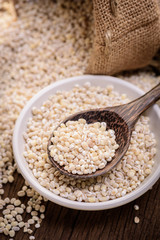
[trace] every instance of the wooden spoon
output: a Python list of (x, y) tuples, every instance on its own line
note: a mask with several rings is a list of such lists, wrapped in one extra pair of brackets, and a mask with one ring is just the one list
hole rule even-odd
[[(96, 177), (104, 174), (112, 169), (122, 158), (126, 152), (129, 146), (131, 137), (132, 131), (136, 122), (141, 114), (157, 101), (160, 97), (160, 83), (144, 95), (137, 99), (127, 104), (111, 107), (82, 111), (70, 116), (62, 122), (65, 123), (70, 120), (75, 121), (81, 118), (85, 119), (87, 123), (102, 122), (106, 122), (108, 129), (112, 129), (115, 131), (116, 141), (119, 145), (119, 148), (116, 150), (115, 155), (111, 162), (107, 163), (103, 169), (100, 169), (93, 173), (81, 175), (69, 173), (67, 170), (64, 170), (64, 167), (59, 165), (50, 154), (49, 146), (54, 144), (51, 141), (53, 134), (51, 136), (48, 143), (48, 154), (49, 158), (53, 165), (55, 167), (63, 174), (73, 178), (80, 179), (87, 179), (92, 177)], [(59, 125), (56, 129), (60, 126)]]

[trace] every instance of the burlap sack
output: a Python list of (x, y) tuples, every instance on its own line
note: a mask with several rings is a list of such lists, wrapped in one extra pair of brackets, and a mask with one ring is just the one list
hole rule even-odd
[(160, 0), (93, 0), (93, 7), (95, 26), (95, 36), (94, 41), (93, 50), (88, 67), (86, 73), (95, 74), (106, 74), (111, 75), (117, 73), (121, 71), (126, 70), (136, 69), (147, 65), (160, 47)]

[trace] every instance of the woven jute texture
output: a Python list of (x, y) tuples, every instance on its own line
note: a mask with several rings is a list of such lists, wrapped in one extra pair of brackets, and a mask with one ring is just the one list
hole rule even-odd
[(160, 0), (93, 0), (93, 7), (95, 26), (95, 34), (93, 47), (93, 51), (91, 55), (88, 67), (85, 73), (96, 74), (105, 74), (112, 75), (119, 72), (126, 70), (136, 69), (147, 65), (156, 53), (160, 47)]

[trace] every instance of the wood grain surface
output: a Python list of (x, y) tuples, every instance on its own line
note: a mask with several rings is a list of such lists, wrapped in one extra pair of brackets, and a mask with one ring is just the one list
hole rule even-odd
[[(159, 201), (160, 194), (160, 179), (153, 187), (152, 189), (136, 200), (130, 203), (118, 208), (102, 211), (95, 211), (91, 212), (74, 210), (62, 207), (49, 201), (45, 203), (46, 205), (46, 216), (41, 225), (39, 229), (34, 230), (34, 235), (37, 240), (160, 240), (160, 199)], [(11, 184), (7, 184), (5, 187), (5, 192), (4, 196), (17, 197), (17, 191), (24, 185), (24, 180), (20, 174), (15, 173), (15, 182)], [(21, 230), (16, 233), (15, 240), (29, 240), (29, 235)], [(135, 225), (134, 221), (134, 217), (137, 216), (140, 218), (140, 223)], [(7, 240), (10, 238), (1, 234), (0, 235), (0, 240)], [(138, 211), (134, 210), (134, 204), (138, 204), (140, 208)], [(22, 198), (23, 202), (27, 202), (27, 197)], [(28, 218), (27, 214), (23, 216), (25, 220)]]

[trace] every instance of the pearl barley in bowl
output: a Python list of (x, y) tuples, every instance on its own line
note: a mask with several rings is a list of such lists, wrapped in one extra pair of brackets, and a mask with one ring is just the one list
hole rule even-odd
[[(23, 110), (18, 120), (14, 131), (13, 144), (14, 153), (17, 164), (22, 174), (31, 185), (42, 195), (55, 203), (72, 208), (84, 210), (98, 210), (112, 208), (122, 205), (135, 199), (144, 193), (155, 183), (159, 176), (159, 148), (160, 131), (155, 131), (159, 127), (160, 115), (158, 106), (152, 107), (143, 115), (138, 120), (132, 133), (131, 142), (128, 151), (120, 162), (110, 171), (104, 175), (86, 180), (80, 179), (73, 179), (61, 174), (58, 170), (54, 168), (48, 157), (47, 150), (48, 141), (55, 128), (66, 118), (70, 115), (80, 111), (103, 107), (114, 106), (127, 103), (143, 94), (143, 92), (133, 85), (119, 79), (113, 77), (101, 76), (91, 76), (87, 75), (68, 79), (59, 82), (51, 85), (44, 89), (35, 96), (30, 101)], [(81, 128), (86, 141), (84, 142), (80, 133), (75, 145), (72, 130), (78, 126), (69, 122), (68, 126), (63, 126), (62, 136), (57, 133), (56, 139), (51, 139), (57, 144), (58, 148), (53, 144), (51, 151), (62, 164), (66, 163), (66, 167), (71, 171), (83, 171), (89, 169), (93, 171), (97, 168), (102, 168), (110, 159), (118, 147), (112, 128), (108, 131), (101, 131), (105, 129), (104, 123), (98, 123), (94, 126), (87, 126), (83, 119), (81, 119)], [(96, 139), (94, 127), (96, 127), (97, 135), (103, 135), (106, 145)], [(68, 134), (66, 140), (64, 132), (65, 130)], [(88, 146), (92, 139), (92, 145)], [(76, 160), (74, 163), (69, 159)], [(107, 140), (111, 144), (107, 145)]]

